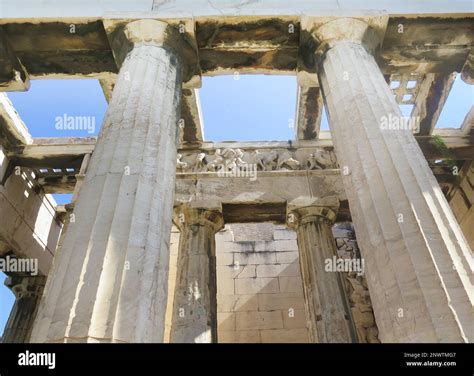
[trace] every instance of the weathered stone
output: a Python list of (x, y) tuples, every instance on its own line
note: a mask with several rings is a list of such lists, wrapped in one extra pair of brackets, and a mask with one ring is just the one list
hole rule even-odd
[(219, 278), (226, 279), (231, 278), (229, 279), (242, 278), (253, 278), (257, 277), (256, 272), (256, 265), (245, 265), (241, 266), (235, 265), (230, 265), (228, 266), (218, 266), (217, 271)]
[[(288, 204), (287, 220), (289, 225), (296, 229), (300, 251), (300, 261), (305, 299), (307, 319), (311, 342), (352, 342), (352, 325), (349, 318), (345, 295), (339, 273), (335, 270), (327, 270), (325, 266), (327, 260), (332, 258), (336, 253), (336, 247), (332, 234), (330, 224), (334, 221), (339, 204), (337, 198), (331, 197), (321, 199), (300, 197)], [(280, 290), (285, 291), (291, 291), (288, 287), (284, 288), (288, 284), (283, 277), (280, 277)]]
[(300, 275), (299, 269), (299, 265), (295, 263), (291, 264), (284, 264), (262, 265), (258, 265), (256, 269), (257, 277), (280, 277), (278, 276), (285, 277), (283, 276), (290, 277), (299, 277)]
[(280, 291), (278, 282), (278, 278), (245, 278), (235, 280), (235, 293), (238, 294), (276, 293)]
[(253, 330), (242, 330), (236, 331), (224, 330), (219, 331), (219, 343), (259, 343), (261, 342), (260, 338), (259, 331)]
[[(367, 264), (367, 277), (381, 342), (459, 342), (472, 341), (474, 333), (472, 266), (472, 254), (450, 209), (410, 130), (406, 129), (383, 129), (381, 122), (388, 117), (400, 118), (402, 114), (375, 60), (358, 39), (347, 35), (355, 29), (348, 27), (335, 37), (321, 29), (314, 30), (315, 37), (321, 40), (330, 39), (331, 43), (321, 54), (319, 76), (339, 164), (346, 173), (342, 176), (362, 254)], [(359, 37), (376, 34), (367, 23), (364, 32)], [(359, 29), (364, 31), (364, 24), (358, 23)]]
[(293, 263), (299, 259), (299, 254), (296, 250), (295, 252), (281, 252), (277, 253), (276, 258), (277, 263), (281, 263), (282, 264), (284, 263), (289, 264)]
[(3, 343), (25, 343), (29, 342), (32, 328), (44, 287), (47, 278), (43, 276), (27, 276), (15, 275), (7, 278), (5, 285), (10, 288), (15, 295), (15, 301), (3, 333), (2, 340)]
[[(176, 154), (176, 131), (180, 97), (181, 71), (177, 55), (160, 44), (145, 43), (149, 36), (144, 34), (124, 60), (94, 153), (75, 206), (75, 223), (70, 225), (59, 257), (49, 278), (32, 335), (32, 342), (56, 341), (73, 342), (163, 342), (167, 292), (169, 248)], [(167, 28), (163, 23), (148, 20), (156, 23), (158, 29)], [(131, 29), (140, 28), (139, 22), (130, 24)]]
[[(472, 16), (466, 3), (426, 4), (421, 15), (418, 2), (354, 5), (350, 14), (334, 0), (325, 4), (280, 3), (270, 11), (264, 1), (222, 5), (200, 0), (153, 1), (153, 13), (108, 14), (117, 4), (82, 4), (83, 19), (65, 6), (46, 4), (23, 9), (6, 0), (0, 33), (0, 90), (27, 90), (29, 78), (97, 78), (110, 104), (100, 138), (33, 138), (4, 94), (0, 98), (0, 255), (37, 258), (41, 273), (51, 272), (32, 339), (50, 342), (153, 342), (271, 342), (348, 341), (344, 324), (353, 321), (351, 341), (367, 342), (474, 342), (473, 291), (472, 230), (474, 226), (473, 109), (458, 129), (434, 129), (458, 71), (465, 82), (472, 83), (473, 52)], [(201, 70), (210, 75), (236, 73), (297, 74), (299, 88), (296, 118), (288, 123), (295, 128), (295, 141), (205, 142), (197, 92)], [(4, 339), (10, 342), (28, 339), (37, 299), (20, 294), (16, 300)], [(393, 127), (392, 120), (402, 125), (398, 104), (415, 104), (411, 119), (419, 122), (419, 134)], [(170, 235), (172, 203), (196, 210), (199, 220), (186, 209), (187, 223)], [(74, 193), (72, 205), (56, 207), (45, 193)], [(288, 208), (298, 222), (298, 232), (283, 230)], [(323, 267), (328, 259), (341, 267), (342, 281)], [(332, 132), (319, 129), (324, 102)], [(216, 236), (218, 253), (214, 254), (214, 234), (226, 220), (226, 230)], [(220, 212), (213, 219), (194, 205), (200, 201), (200, 208)], [(331, 241), (330, 221), (344, 221), (333, 230), (336, 242)], [(329, 197), (341, 204), (336, 218)], [(303, 313), (315, 311), (327, 309), (305, 321)], [(126, 9), (147, 11), (143, 5), (128, 5)], [(349, 221), (355, 222), (360, 251)], [(442, 195), (446, 196), (454, 213), (454, 217)]]
[(277, 294), (258, 294), (258, 307), (260, 311), (267, 311), (280, 310), (287, 311), (291, 309), (304, 309), (304, 302), (302, 298), (302, 293), (281, 293)]
[(234, 331), (236, 328), (236, 313), (234, 312), (219, 312), (217, 320), (218, 320), (217, 324), (220, 331)]
[(261, 339), (263, 343), (306, 343), (310, 342), (307, 329), (278, 329), (274, 330), (264, 330), (260, 331)]
[(217, 300), (219, 312), (226, 312), (249, 311), (257, 311), (258, 307), (259, 307), (258, 296), (253, 294), (249, 294), (247, 295), (218, 295)]
[(306, 314), (304, 309), (297, 310), (293, 308), (289, 308), (286, 312), (284, 311), (282, 312), (284, 327), (285, 328), (291, 329), (306, 328), (307, 326)]
[(282, 316), (280, 311), (276, 311), (272, 312), (236, 312), (236, 328), (244, 330), (255, 329), (276, 329), (283, 328), (283, 321)]
[(173, 314), (170, 341), (177, 343), (206, 343), (217, 342), (217, 287), (215, 241), (214, 236), (223, 226), (222, 214), (220, 210), (198, 207), (181, 206), (175, 208), (174, 221), (181, 231), (177, 264), (177, 278), (175, 290)]

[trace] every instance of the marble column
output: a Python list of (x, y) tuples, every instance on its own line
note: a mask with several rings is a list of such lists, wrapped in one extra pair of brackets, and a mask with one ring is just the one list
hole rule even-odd
[(42, 276), (29, 276), (11, 275), (5, 281), (5, 285), (12, 290), (16, 298), (9, 317), (5, 327), (2, 339), (2, 343), (26, 343), (29, 341), (33, 324), (46, 281), (46, 277)]
[(436, 180), (410, 129), (402, 129), (398, 126), (402, 113), (372, 54), (381, 42), (380, 23), (376, 18), (340, 18), (317, 24), (308, 16), (302, 26), (311, 33), (319, 46), (316, 55), (319, 78), (337, 156), (362, 256), (365, 260), (367, 279), (381, 342), (474, 342), (474, 262), (472, 253)]
[(300, 267), (303, 283), (308, 328), (311, 343), (350, 343), (356, 341), (342, 279), (339, 272), (335, 269), (330, 271), (326, 270), (326, 260), (332, 261), (337, 254), (335, 241), (332, 233), (331, 226), (335, 219), (339, 204), (338, 198), (330, 197), (321, 199), (301, 197), (289, 203), (287, 209), (287, 225), (297, 231), (297, 239), (300, 257)]
[(224, 225), (221, 210), (200, 207), (178, 206), (175, 210), (174, 221), (180, 232), (177, 272), (177, 278), (175, 290), (170, 341), (174, 343), (217, 343), (217, 291), (215, 241), (215, 235)]
[(123, 61), (98, 140), (75, 204), (74, 221), (70, 223), (62, 247), (54, 263), (35, 325), (32, 338), (34, 342), (163, 342), (167, 294), (170, 230), (171, 232), (177, 146), (178, 116), (180, 109), (182, 65), (179, 57), (168, 43), (169, 25), (155, 20), (138, 20), (125, 25), (124, 33), (132, 47)]

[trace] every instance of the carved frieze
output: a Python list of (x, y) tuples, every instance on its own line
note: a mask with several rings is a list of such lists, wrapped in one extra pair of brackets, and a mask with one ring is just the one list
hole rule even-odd
[(177, 156), (177, 173), (184, 173), (215, 172), (242, 171), (253, 169), (260, 171), (282, 171), (334, 169), (338, 168), (335, 156), (333, 151), (322, 148), (309, 148), (293, 150), (283, 148), (265, 149), (248, 149), (244, 150), (239, 148), (218, 148), (213, 150), (205, 150), (181, 151)]

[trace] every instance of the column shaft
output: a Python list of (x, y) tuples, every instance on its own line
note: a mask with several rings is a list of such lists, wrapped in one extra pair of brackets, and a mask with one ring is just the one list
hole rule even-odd
[(44, 276), (11, 276), (5, 281), (5, 285), (11, 289), (15, 295), (16, 299), (13, 306), (8, 320), (5, 327), (2, 339), (2, 343), (27, 343), (30, 337), (33, 324), (36, 315), (46, 279)]
[(319, 76), (339, 164), (342, 170), (348, 172), (342, 176), (362, 254), (365, 260), (369, 287), (382, 342), (448, 342), (474, 341), (474, 318), (473, 309), (474, 297), (473, 256), (434, 176), (410, 129), (390, 128), (390, 119), (401, 119), (402, 114), (374, 59), (359, 42), (339, 41), (325, 53), (320, 63)]
[(222, 226), (222, 215), (216, 211), (192, 209), (193, 215), (185, 214), (182, 218), (178, 216), (177, 224), (181, 231), (179, 245), (177, 272), (177, 279), (174, 298), (172, 323), (170, 341), (176, 343), (217, 343), (217, 289), (215, 243), (215, 234)]
[(180, 101), (181, 71), (177, 56), (167, 48), (153, 43), (138, 43), (123, 61), (98, 141), (75, 205), (75, 222), (70, 224), (61, 250), (47, 285), (46, 297), (43, 301), (33, 335), (33, 341), (72, 342), (162, 342), (163, 338), (167, 293), (169, 246), (175, 178), (177, 122)]
[(335, 270), (326, 270), (326, 261), (333, 261), (333, 257), (338, 255), (331, 228), (331, 224), (335, 218), (339, 203), (338, 199), (334, 197), (320, 198), (300, 197), (288, 203), (288, 210), (287, 222), (289, 226), (295, 228), (297, 232), (297, 238), (300, 257), (300, 266), (303, 283), (303, 288), (305, 299), (307, 322), (311, 342), (318, 343), (349, 343), (355, 341), (355, 336), (344, 287), (339, 272)]

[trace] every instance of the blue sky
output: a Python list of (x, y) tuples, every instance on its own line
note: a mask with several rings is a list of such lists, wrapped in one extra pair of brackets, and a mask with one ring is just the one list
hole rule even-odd
[[(233, 140), (238, 141), (276, 140), (285, 141), (294, 138), (294, 129), (290, 128), (290, 119), (294, 121), (297, 89), (295, 76), (260, 76), (232, 76), (204, 77), (200, 95), (204, 124), (204, 135), (206, 140), (211, 141)], [(34, 80), (28, 92), (7, 93), (33, 137), (85, 137), (98, 134), (107, 106), (100, 86), (97, 80)], [(464, 117), (474, 102), (474, 86), (466, 85), (458, 76), (436, 127), (455, 128), (461, 126)], [(72, 116), (91, 116), (95, 121), (96, 129), (92, 134), (85, 130), (56, 130), (56, 118), (65, 114)], [(0, 333), (4, 326), (13, 303), (13, 295), (3, 284), (5, 275), (0, 272)], [(69, 202), (71, 195), (55, 195), (56, 200), (60, 203)], [(411, 106), (403, 106), (402, 111), (406, 117), (410, 114)], [(328, 129), (327, 121), (324, 113), (321, 129)]]

